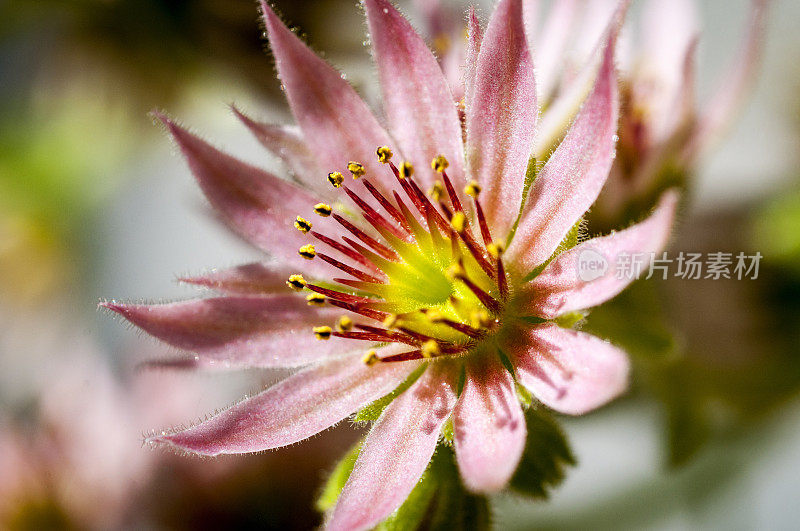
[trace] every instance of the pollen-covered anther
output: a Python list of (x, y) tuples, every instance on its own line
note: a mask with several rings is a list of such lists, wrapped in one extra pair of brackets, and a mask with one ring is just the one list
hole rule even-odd
[(442, 155), (438, 155), (432, 160), (431, 165), (432, 169), (438, 173), (442, 173), (448, 168), (449, 164), (448, 160)]
[(377, 148), (376, 153), (378, 157), (379, 162), (385, 164), (389, 163), (393, 155), (392, 150), (387, 146), (382, 146)]
[(427, 341), (422, 345), (421, 349), (421, 353), (424, 358), (430, 358), (441, 355), (441, 350), (438, 344), (435, 340), (432, 339)]
[(302, 275), (298, 274), (290, 275), (286, 283), (288, 287), (296, 291), (301, 291), (307, 286), (307, 282)]
[(458, 263), (454, 263), (445, 270), (445, 276), (450, 280), (456, 280), (461, 279), (466, 277), (466, 273), (462, 265)]
[(361, 362), (368, 366), (372, 366), (379, 362), (380, 360), (377, 355), (376, 350), (372, 349), (363, 355)]
[(316, 256), (316, 252), (315, 248), (313, 244), (308, 244), (303, 246), (298, 250), (298, 254), (302, 257), (309, 260), (313, 260)]
[(337, 323), (337, 329), (342, 332), (347, 332), (353, 329), (354, 324), (352, 320), (348, 316), (342, 315), (339, 319)]
[(440, 201), (444, 193), (444, 187), (440, 181), (435, 181), (429, 191), (428, 190), (428, 195), (435, 201)]
[(301, 217), (297, 215), (294, 225), (300, 232), (305, 233), (309, 232), (312, 228), (312, 223)]
[(315, 306), (322, 306), (326, 303), (326, 298), (324, 295), (317, 293), (313, 293), (306, 296), (306, 300), (308, 305)]
[(448, 318), (443, 314), (436, 310), (429, 310), (424, 313), (430, 322), (436, 324), (444, 322)]
[(313, 328), (313, 332), (317, 340), (326, 340), (330, 339), (332, 332), (331, 327), (327, 326), (319, 326)]
[(505, 249), (504, 243), (496, 241), (492, 241), (494, 242), (489, 243), (486, 248), (488, 252), (493, 258), (497, 259), (501, 256)]
[(490, 314), (484, 310), (476, 310), (471, 313), (470, 318), (471, 325), (475, 328), (481, 329), (485, 329), (490, 325), (492, 320)]
[(466, 222), (466, 217), (464, 213), (459, 211), (454, 213), (450, 221), (450, 225), (457, 233), (461, 233), (465, 230)]
[(354, 161), (349, 161), (347, 167), (348, 171), (352, 174), (353, 179), (358, 179), (366, 174), (366, 169), (361, 163)]
[(335, 188), (341, 187), (344, 181), (344, 177), (339, 171), (335, 171), (329, 173), (327, 178), (331, 185)]
[(397, 325), (399, 321), (399, 317), (395, 314), (389, 314), (383, 321), (383, 326), (388, 329), (392, 329)]
[(481, 186), (474, 180), (473, 180), (465, 186), (464, 191), (467, 195), (473, 198), (477, 198), (481, 191)]
[(412, 177), (414, 173), (414, 167), (409, 161), (405, 161), (401, 163), (398, 169), (400, 178), (405, 179)]
[(319, 215), (323, 217), (329, 217), (332, 213), (332, 208), (330, 205), (323, 203), (319, 203), (313, 206), (314, 212)]

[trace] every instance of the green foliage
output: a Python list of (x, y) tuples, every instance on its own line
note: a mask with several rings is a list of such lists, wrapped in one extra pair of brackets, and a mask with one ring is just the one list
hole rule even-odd
[(433, 531), (478, 531), (491, 529), (491, 513), (488, 498), (470, 493), (462, 486), (453, 451), (448, 448), (440, 448), (433, 460), (430, 470), (437, 479), (436, 496), (424, 528)]
[(426, 369), (427, 364), (422, 364), (417, 369), (408, 376), (404, 382), (388, 394), (376, 400), (358, 412), (353, 418), (353, 422), (365, 422), (376, 421), (380, 416), (386, 407), (398, 396), (412, 385)]
[(317, 510), (324, 513), (331, 509), (336, 503), (340, 494), (352, 471), (356, 461), (360, 453), (363, 441), (360, 441), (353, 446), (336, 466), (326, 481), (318, 498), (315, 504)]
[(531, 407), (526, 412), (527, 439), (525, 448), (521, 462), (511, 482), (511, 488), (519, 493), (538, 498), (546, 499), (551, 488), (556, 486), (562, 482), (565, 476), (565, 466), (576, 464), (565, 435), (554, 418), (541, 408)]

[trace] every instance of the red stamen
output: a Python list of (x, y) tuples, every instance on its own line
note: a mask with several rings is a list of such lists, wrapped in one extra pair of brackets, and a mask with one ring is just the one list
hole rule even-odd
[(390, 167), (398, 181), (401, 185), (406, 194), (415, 206), (420, 213), (423, 213), (422, 204), (416, 194), (408, 179), (403, 178), (400, 176), (398, 168), (392, 162), (388, 162)]
[(502, 255), (498, 255), (497, 262), (497, 273), (498, 287), (500, 291), (502, 299), (506, 300), (508, 296), (508, 287), (507, 280), (502, 259)]
[(316, 256), (337, 268), (360, 280), (367, 282), (373, 282), (380, 283), (382, 280), (343, 263), (325, 254), (317, 252)]
[(366, 244), (387, 260), (397, 261), (400, 259), (395, 252), (391, 249), (382, 244), (364, 232), (349, 221), (336, 213), (332, 213), (332, 217), (350, 232), (360, 240)]
[(390, 223), (381, 215), (365, 202), (356, 194), (346, 187), (343, 187), (348, 196), (362, 209), (365, 219), (377, 229), (379, 226), (393, 233), (401, 240), (408, 241), (409, 235), (403, 232), (395, 225)]
[(333, 299), (329, 299), (327, 302), (332, 305), (363, 316), (382, 322), (389, 316), (389, 313), (376, 310), (358, 305), (345, 302)]
[(377, 272), (379, 272), (378, 268), (366, 258), (351, 248), (344, 245), (322, 234), (312, 230), (310, 232), (315, 238), (340, 252), (353, 260), (358, 262), (363, 266)]
[(356, 304), (367, 304), (375, 301), (368, 298), (349, 294), (325, 288), (309, 283), (306, 287), (312, 291), (325, 295), (327, 297), (345, 302)]
[(476, 196), (474, 200), (475, 207), (483, 240), (485, 245), (492, 243), (492, 239), (486, 219), (480, 203)]
[(464, 210), (459, 198), (447, 174), (443, 170), (442, 174), (443, 180), (449, 197), (455, 211), (463, 212)]
[(362, 324), (356, 324), (355, 327), (364, 331), (379, 334), (383, 334), (395, 341), (404, 343), (415, 346), (419, 345), (420, 341), (410, 335), (397, 331), (389, 330)]
[(402, 225), (404, 229), (410, 233), (411, 229), (407, 226), (404, 218), (396, 207), (382, 194), (366, 179), (361, 180), (368, 190), (373, 196), (392, 217)]

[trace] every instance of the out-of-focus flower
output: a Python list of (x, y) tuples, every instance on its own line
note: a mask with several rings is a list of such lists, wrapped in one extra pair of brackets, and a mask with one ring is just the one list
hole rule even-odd
[[(102, 304), (172, 346), (195, 353), (189, 364), (235, 367), (305, 368), (276, 385), (194, 427), (153, 436), (148, 441), (206, 455), (263, 451), (296, 443), (368, 408), (376, 421), (365, 440), (328, 522), (331, 529), (361, 529), (374, 526), (401, 506), (424, 473), (441, 438), (452, 443), (463, 482), (472, 493), (489, 493), (505, 488), (517, 468), (526, 445), (526, 424), (515, 381), (542, 403), (564, 414), (582, 414), (604, 404), (626, 389), (629, 366), (625, 353), (610, 344), (572, 328), (585, 311), (621, 292), (634, 276), (619, 275), (610, 267), (586, 281), (578, 266), (586, 253), (609, 261), (624, 253), (649, 253), (661, 250), (669, 235), (678, 195), (667, 191), (650, 218), (617, 233), (578, 243), (581, 218), (598, 196), (614, 160), (619, 96), (614, 61), (617, 37), (628, 2), (620, 2), (593, 52), (600, 59), (575, 119), (540, 172), (530, 161), (539, 111), (533, 58), (526, 39), (521, 0), (499, 1), (484, 34), (470, 11), (463, 119), (436, 58), (402, 15), (386, 0), (364, 1), (389, 127), (387, 132), (342, 76), (305, 46), (266, 5), (262, 5), (267, 32), (282, 83), (299, 128), (259, 123), (236, 111), (252, 132), (294, 172), (294, 184), (227, 156), (160, 114), (211, 204), (234, 230), (277, 259), (275, 263), (253, 264), (183, 280), (220, 291), (223, 297), (155, 305), (108, 303)], [(288, 293), (287, 286), (308, 296)]]
[[(621, 96), (618, 153), (606, 185), (589, 218), (593, 230), (606, 231), (638, 219), (651, 208), (663, 191), (672, 186), (686, 186), (688, 177), (696, 168), (700, 159), (725, 132), (753, 83), (761, 55), (763, 41), (767, 0), (752, 0), (747, 30), (729, 71), (723, 75), (714, 94), (699, 109), (695, 100), (695, 57), (700, 33), (694, 0), (648, 0), (643, 6), (636, 46), (627, 41), (619, 49)], [(594, 45), (615, 10), (615, 0), (563, 0), (553, 2), (545, 17), (539, 0), (530, 0), (523, 3), (528, 39), (537, 68), (537, 81), (542, 115), (533, 154), (540, 163), (546, 161), (578, 111), (601, 60)], [(467, 44), (461, 34), (464, 30), (457, 13), (444, 3), (419, 1), (418, 8), (426, 22), (425, 26), (457, 100), (463, 96), (463, 69), (458, 59), (464, 55)]]
[(650, 207), (661, 191), (672, 186), (690, 187), (689, 179), (701, 160), (728, 129), (755, 79), (761, 57), (768, 0), (752, 0), (747, 27), (729, 70), (722, 76), (714, 93), (703, 103), (697, 105), (695, 93), (695, 57), (700, 35), (698, 17), (693, 0), (651, 0), (645, 4), (639, 26), (638, 54), (623, 59), (628, 63), (623, 79), (622, 113), (620, 118), (618, 156), (605, 189), (593, 212), (600, 229), (606, 229), (616, 223), (636, 217)]

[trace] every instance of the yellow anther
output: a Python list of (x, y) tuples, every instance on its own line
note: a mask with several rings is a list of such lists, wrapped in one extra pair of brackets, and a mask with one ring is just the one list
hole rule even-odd
[(479, 194), (481, 192), (481, 188), (477, 181), (473, 180), (464, 188), (464, 192), (471, 197), (476, 198)]
[(453, 229), (457, 232), (460, 233), (464, 231), (466, 222), (466, 217), (463, 212), (459, 211), (454, 213), (451, 219), (450, 224)]
[(442, 183), (439, 181), (435, 181), (428, 193), (433, 200), (438, 202), (444, 194), (444, 189)]
[(461, 112), (465, 112), (466, 108), (465, 98), (463, 97), (457, 102), (456, 106), (457, 110)]
[(440, 33), (434, 37), (433, 42), (433, 47), (439, 57), (447, 53), (451, 47), (451, 41), (449, 36), (445, 33)]
[(383, 324), (385, 328), (390, 329), (394, 328), (398, 322), (399, 319), (397, 315), (393, 314), (390, 314), (384, 319)]
[(484, 310), (476, 310), (471, 313), (470, 318), (471, 324), (473, 328), (483, 329), (489, 326), (491, 322), (491, 316)]
[(384, 164), (388, 163), (391, 159), (394, 154), (388, 146), (382, 146), (377, 148), (376, 152), (378, 157), (379, 162)]
[(328, 174), (328, 180), (334, 188), (341, 187), (344, 180), (343, 176), (340, 172), (336, 171)]
[(314, 259), (316, 255), (315, 247), (312, 244), (308, 244), (301, 247), (298, 251), (301, 257), (310, 260)]
[(497, 259), (501, 256), (505, 249), (504, 243), (497, 241), (493, 241), (487, 245), (487, 251), (493, 258)]
[(368, 366), (372, 366), (379, 362), (380, 360), (377, 355), (377, 351), (373, 349), (368, 351), (362, 358), (361, 362)]
[(347, 166), (348, 171), (351, 173), (354, 179), (357, 179), (361, 177), (366, 174), (366, 170), (364, 166), (360, 163), (355, 161), (350, 161)]
[(400, 164), (399, 170), (399, 174), (402, 179), (410, 178), (414, 173), (414, 169), (412, 163), (405, 161)]
[(306, 287), (307, 283), (303, 276), (299, 274), (290, 275), (286, 283), (290, 288), (296, 291), (301, 291)]
[(427, 341), (423, 344), (421, 349), (421, 353), (424, 358), (430, 358), (442, 354), (438, 343), (432, 339)]
[(308, 305), (317, 306), (322, 306), (325, 304), (326, 298), (324, 295), (317, 293), (312, 293), (307, 296), (306, 299)]
[(453, 264), (445, 270), (445, 275), (450, 281), (465, 277), (466, 273), (462, 265), (457, 263)]
[(346, 316), (341, 316), (337, 323), (337, 328), (339, 331), (346, 332), (351, 331), (354, 325), (353, 320)]
[(448, 168), (449, 164), (448, 160), (442, 155), (438, 155), (432, 160), (431, 165), (432, 169), (438, 173), (442, 173)]
[(319, 215), (323, 217), (327, 217), (331, 215), (332, 211), (332, 207), (324, 203), (319, 203), (314, 206), (314, 212)]
[(321, 326), (317, 327), (312, 328), (316, 338), (316, 339), (321, 340), (326, 340), (330, 339), (332, 333), (332, 329), (328, 326)]
[(447, 318), (444, 314), (439, 311), (435, 310), (428, 310), (425, 314), (429, 321), (434, 324), (443, 322)]
[(309, 232), (312, 228), (312, 224), (304, 218), (297, 216), (294, 225), (300, 232), (305, 233)]

